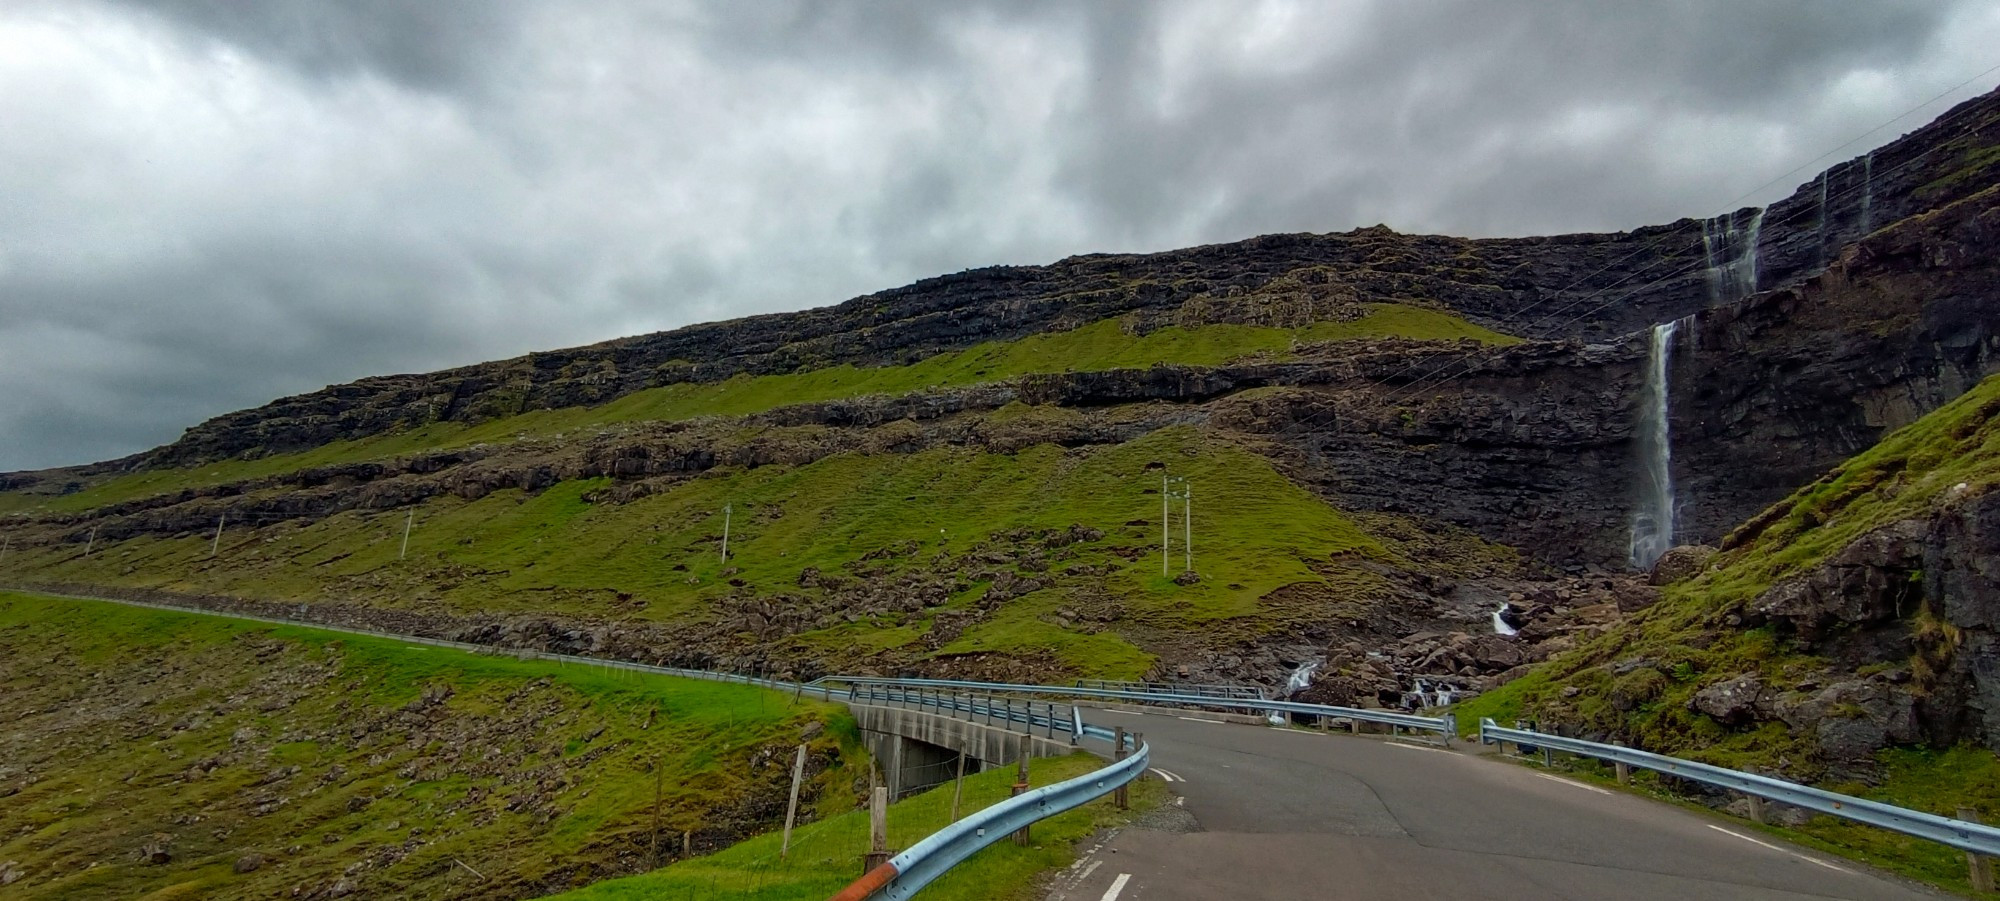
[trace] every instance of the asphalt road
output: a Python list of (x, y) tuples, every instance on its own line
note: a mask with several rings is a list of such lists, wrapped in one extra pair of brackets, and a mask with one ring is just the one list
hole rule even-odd
[(1129, 827), (1059, 877), (1049, 901), (1259, 901), (1263, 899), (1633, 899), (1637, 901), (1834, 898), (1867, 901), (1908, 901), (1946, 897), (1845, 861), (1806, 851), (1725, 820), (1555, 776), (1488, 756), (1387, 741), (1381, 737), (1334, 735), (1197, 721), (1170, 714), (1092, 710), (1088, 721), (1143, 732), (1153, 751), (1152, 765), (1200, 827), (1190, 832)]

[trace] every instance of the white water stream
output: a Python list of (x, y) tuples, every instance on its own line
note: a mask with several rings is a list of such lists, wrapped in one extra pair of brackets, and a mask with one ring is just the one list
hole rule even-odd
[(1665, 551), (1672, 547), (1675, 533), (1675, 497), (1671, 474), (1670, 397), (1670, 361), (1675, 339), (1680, 323), (1676, 321), (1653, 326), (1635, 439), (1638, 451), (1639, 485), (1638, 503), (1633, 517), (1629, 543), (1629, 561), (1635, 568), (1649, 569)]

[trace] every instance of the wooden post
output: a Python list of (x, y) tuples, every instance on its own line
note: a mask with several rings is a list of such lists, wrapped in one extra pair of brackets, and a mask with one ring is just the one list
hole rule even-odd
[(1765, 799), (1755, 795), (1748, 796), (1750, 819), (1759, 824), (1767, 824), (1765, 805)]
[(864, 857), (863, 874), (870, 872), (888, 861), (891, 855), (888, 850), (886, 826), (886, 812), (888, 804), (888, 790), (886, 786), (877, 785), (872, 789), (870, 812), (870, 850)]
[(965, 771), (965, 754), (961, 752), (958, 756), (951, 809), (949, 822), (954, 823), (958, 820), (958, 816), (962, 794), (963, 779)]
[(802, 743), (798, 746), (792, 778), (790, 797), (781, 846), (780, 859), (784, 859), (788, 853), (790, 836), (794, 825), (807, 752), (807, 743)]
[[(1122, 726), (1117, 726), (1115, 730), (1115, 742), (1114, 761), (1123, 761), (1128, 755), (1126, 747), (1126, 733)], [(1128, 783), (1118, 785), (1114, 792), (1116, 807), (1121, 810), (1129, 809)]]
[[(1631, 777), (1631, 769), (1629, 764), (1622, 762), (1613, 761), (1616, 774), (1616, 778), (1619, 784), (1629, 784)], [(1614, 741), (1613, 745), (1621, 748), (1626, 746), (1622, 741)]]
[[(1990, 859), (1976, 853), (1967, 851), (1966, 856), (1970, 881), (1973, 889), (1978, 892), (1995, 892), (1995, 879)], [(1958, 807), (1957, 818), (1970, 823), (1981, 823), (1977, 811), (1968, 807)]]
[[(1027, 732), (1019, 736), (1017, 760), (1017, 781), (1012, 787), (1010, 796), (1019, 796), (1029, 789), (1029, 763), (1033, 739), (1032, 732)], [(1013, 838), (1016, 845), (1023, 846), (1030, 845), (1032, 827), (1025, 825), (1014, 833)]]

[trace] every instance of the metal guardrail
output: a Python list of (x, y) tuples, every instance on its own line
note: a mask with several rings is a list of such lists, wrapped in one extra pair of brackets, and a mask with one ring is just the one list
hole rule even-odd
[(1076, 697), (1158, 704), (1300, 714), (1373, 722), (1402, 728), (1436, 733), (1448, 742), (1457, 730), (1454, 716), (1427, 717), (1384, 710), (1352, 708), (1282, 701), (1177, 695), (1069, 686), (1055, 686), (946, 680), (856, 676), (829, 676), (812, 682), (813, 687), (835, 682), (853, 685), (882, 684), (988, 693), (1024, 693), (1058, 697)]
[(1779, 779), (1648, 752), (1530, 730), (1500, 727), (1489, 718), (1481, 721), (1480, 737), (1483, 744), (1508, 742), (1569, 753), (1637, 767), (1823, 813), (1944, 844), (1960, 850), (1985, 855), (2000, 855), (2000, 827), (1973, 823), (1819, 789)]
[(1190, 682), (1157, 682), (1092, 679), (1079, 679), (1074, 683), (1077, 688), (1115, 690), (1142, 693), (1263, 700), (1267, 697), (1261, 687), (1248, 685), (1196, 683)]
[(970, 720), (984, 719), (985, 724), (1022, 725), (1030, 735), (1037, 729), (1043, 729), (1046, 737), (1053, 739), (1059, 733), (1069, 736), (1073, 744), (1087, 734), (1081, 720), (1080, 712), (1074, 706), (1043, 703), (1039, 713), (1033, 701), (1014, 702), (1009, 699), (994, 699), (937, 690), (910, 689), (889, 685), (860, 685), (847, 694), (849, 703), (861, 704), (882, 703), (907, 705), (919, 711), (932, 710), (940, 712), (963, 713)]
[[(1104, 796), (1139, 777), (1149, 766), (1150, 747), (1141, 743), (1129, 757), (1073, 779), (1029, 791), (981, 810), (928, 836), (833, 896), (832, 901), (857, 901), (878, 898), (904, 901), (980, 850), (1033, 823), (1076, 808)], [(1084, 727), (1090, 735), (1111, 740), (1113, 733), (1098, 727)]]

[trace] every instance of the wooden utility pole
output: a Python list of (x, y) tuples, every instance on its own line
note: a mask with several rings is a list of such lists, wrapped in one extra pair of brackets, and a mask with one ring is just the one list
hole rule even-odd
[(406, 517), (406, 526), (402, 537), (401, 550), (399, 554), (399, 560), (407, 558), (407, 552), (414, 516), (414, 507), (408, 513)]
[(807, 743), (801, 743), (797, 750), (792, 778), (789, 802), (781, 846), (780, 859), (784, 859), (788, 853), (790, 837), (794, 826), (807, 753)]
[(97, 529), (94, 525), (89, 534), (84, 555), (86, 558), (90, 555), (91, 551), (94, 546), (94, 540)]
[(732, 512), (732, 505), (725, 504), (725, 527), (721, 547), (721, 562), (726, 565), (728, 553), (728, 545)]
[(218, 523), (216, 531), (212, 541), (211, 553), (211, 557), (216, 556), (219, 551), (219, 540), (222, 535), (226, 518), (226, 514), (218, 517)]

